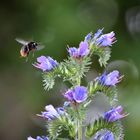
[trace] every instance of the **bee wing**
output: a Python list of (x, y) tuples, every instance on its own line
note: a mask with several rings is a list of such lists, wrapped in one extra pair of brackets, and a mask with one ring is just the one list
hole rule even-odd
[(23, 45), (27, 45), (29, 42), (19, 38), (14, 39), (19, 43)]
[(45, 46), (40, 44), (37, 46), (37, 50), (41, 50), (41, 49), (45, 48)]

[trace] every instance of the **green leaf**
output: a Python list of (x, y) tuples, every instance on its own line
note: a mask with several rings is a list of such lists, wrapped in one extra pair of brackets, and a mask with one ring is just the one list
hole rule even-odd
[(49, 73), (44, 73), (43, 76), (43, 82), (44, 84), (43, 85), (45, 90), (49, 90), (52, 89), (55, 83), (55, 77), (53, 72), (47, 72)]
[(118, 93), (117, 88), (113, 86), (111, 87), (106, 86), (98, 84), (96, 81), (93, 85), (91, 84), (89, 84), (90, 90), (89, 99), (91, 99), (92, 100), (96, 93), (100, 92), (101, 93), (105, 95), (109, 102), (112, 107), (114, 107), (118, 105)]
[(94, 136), (97, 132), (103, 129), (106, 129), (111, 131), (112, 132), (113, 132), (115, 139), (116, 140), (122, 140), (124, 136), (123, 129), (122, 125), (121, 125), (120, 121), (117, 121), (112, 123), (108, 122), (102, 118), (100, 118), (93, 123), (95, 124), (90, 124), (86, 126), (85, 136), (88, 138), (90, 138)]
[(107, 97), (109, 102), (112, 107), (116, 107), (118, 104), (118, 92), (116, 87), (112, 87), (108, 88), (105, 92), (106, 97)]
[(111, 55), (111, 49), (109, 47), (105, 47), (99, 54), (99, 62), (101, 67), (104, 66), (108, 65), (107, 64), (107, 61), (110, 59)]
[(60, 119), (57, 119), (49, 122), (48, 125), (48, 129), (50, 137), (55, 140), (56, 138), (62, 139), (66, 138), (65, 139), (75, 140), (74, 139), (76, 135), (75, 124), (71, 121), (72, 120), (65, 117), (61, 117)]
[(91, 60), (90, 57), (81, 58), (77, 59), (79, 58), (76, 59), (71, 57), (69, 57), (67, 61), (66, 59), (65, 61), (61, 63), (59, 68), (61, 73), (61, 77), (62, 77), (64, 81), (68, 81), (73, 85), (75, 85), (80, 83), (79, 79), (83, 78), (84, 75), (85, 77), (85, 73), (88, 72), (90, 67), (88, 66), (91, 64)]
[(57, 67), (51, 71), (44, 73), (43, 74), (43, 82), (44, 84), (43, 85), (45, 90), (49, 90), (52, 89), (55, 83), (55, 79), (58, 77), (60, 77), (60, 76), (59, 72), (60, 74), (59, 70), (59, 66)]
[(100, 90), (102, 94), (103, 93), (107, 98), (111, 107), (116, 107), (118, 104), (118, 92), (116, 87), (110, 87), (104, 86), (100, 86)]
[(98, 60), (101, 67), (104, 66), (106, 67), (108, 59), (109, 60), (111, 56), (111, 49), (108, 47), (101, 47), (97, 46), (99, 47), (95, 46), (93, 47), (94, 49), (93, 50), (93, 54), (94, 54), (99, 56), (99, 60)]

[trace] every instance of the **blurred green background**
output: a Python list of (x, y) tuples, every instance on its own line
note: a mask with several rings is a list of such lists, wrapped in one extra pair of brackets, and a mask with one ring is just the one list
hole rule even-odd
[[(44, 106), (51, 103), (57, 106), (62, 104), (62, 97), (61, 93), (66, 89), (65, 85), (58, 81), (54, 89), (48, 92), (43, 90), (41, 75), (39, 71), (33, 68), (32, 64), (35, 60), (37, 56), (44, 55), (49, 55), (60, 61), (67, 57), (67, 53), (66, 48), (68, 44), (71, 46), (78, 46), (79, 42), (84, 39), (84, 36), (91, 31), (95, 32), (99, 28), (104, 28), (104, 32), (115, 31), (118, 42), (112, 47), (112, 55), (108, 69), (117, 69), (121, 71), (121, 73), (125, 75), (124, 79), (119, 86), (119, 98), (121, 103), (130, 114), (123, 122), (125, 129), (125, 140), (140, 140), (140, 91), (140, 81), (139, 77), (140, 65), (140, 0), (76, 0), (21, 0), (1, 0), (0, 3), (0, 140), (25, 140), (27, 136), (31, 135), (33, 136), (45, 134), (45, 130), (42, 126), (43, 122), (41, 123), (34, 115), (41, 112), (40, 111), (44, 109)], [(21, 46), (15, 41), (16, 36), (28, 40), (32, 39), (45, 45), (45, 49), (42, 50), (35, 53), (35, 57), (30, 56), (29, 61), (25, 63), (25, 59), (20, 58), (19, 51)], [(100, 72), (104, 69), (100, 69), (97, 60), (93, 60), (92, 70), (89, 75), (89, 77), (97, 71)]]

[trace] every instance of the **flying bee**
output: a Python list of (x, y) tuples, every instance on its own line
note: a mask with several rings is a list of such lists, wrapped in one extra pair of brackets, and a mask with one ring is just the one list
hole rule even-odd
[(31, 51), (33, 52), (37, 50), (40, 50), (44, 48), (45, 47), (33, 41), (27, 41), (17, 38), (16, 37), (16, 41), (24, 46), (21, 47), (20, 53), (21, 57), (29, 58), (28, 57)]

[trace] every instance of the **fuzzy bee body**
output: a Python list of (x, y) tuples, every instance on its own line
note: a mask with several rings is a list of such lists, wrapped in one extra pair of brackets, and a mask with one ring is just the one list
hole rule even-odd
[(39, 44), (33, 41), (30, 42), (22, 40), (23, 39), (16, 39), (16, 41), (23, 45), (21, 48), (20, 53), (21, 57), (28, 57), (29, 53), (32, 51), (40, 50), (41, 49), (45, 47), (43, 46), (37, 45)]

